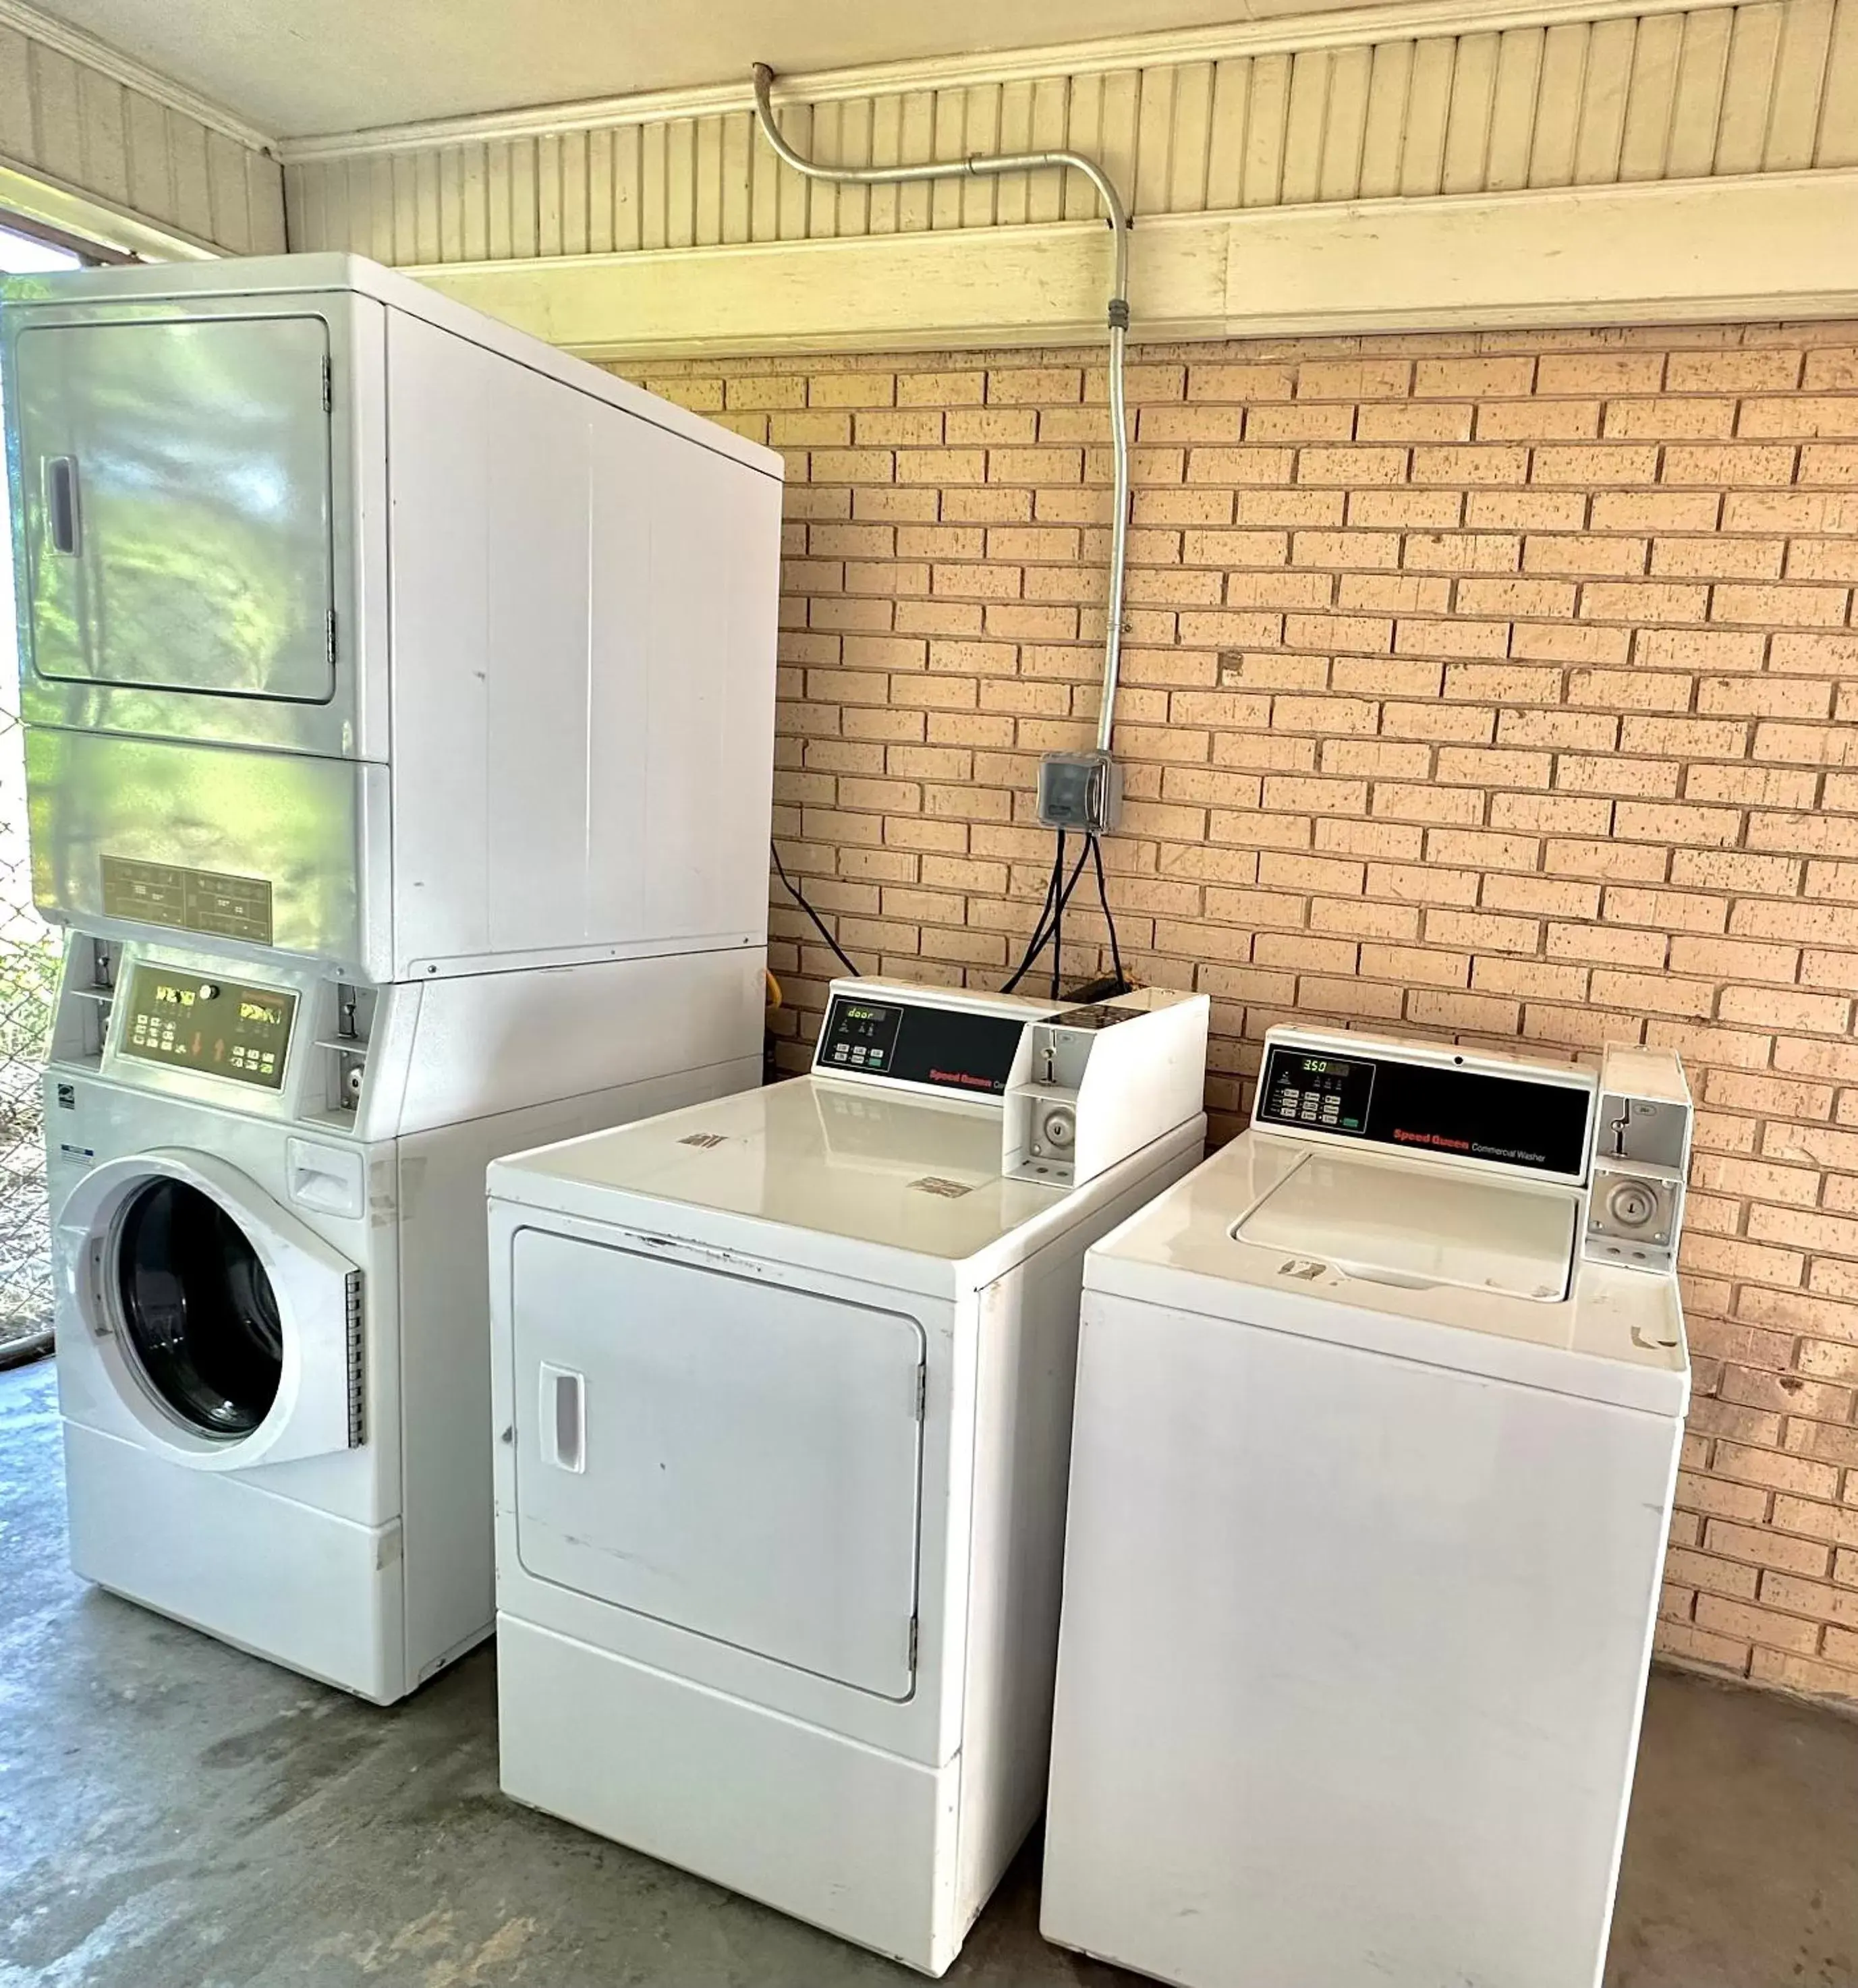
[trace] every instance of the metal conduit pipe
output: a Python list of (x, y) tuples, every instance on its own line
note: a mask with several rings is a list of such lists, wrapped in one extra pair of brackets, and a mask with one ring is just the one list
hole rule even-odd
[(771, 148), (785, 164), (807, 178), (837, 184), (870, 184), (925, 181), (1054, 169), (1076, 171), (1088, 179), (1104, 201), (1114, 239), (1114, 278), (1108, 309), (1109, 409), (1112, 429), (1114, 494), (1103, 685), (1097, 736), (1098, 750), (1107, 755), (1110, 749), (1119, 671), (1129, 512), (1129, 451), (1125, 407), (1125, 347), (1129, 320), (1127, 289), (1129, 218), (1116, 188), (1102, 167), (1086, 156), (1065, 150), (966, 157), (963, 159), (904, 167), (841, 167), (824, 165), (803, 157), (784, 139), (775, 120), (770, 96), (775, 76), (768, 65), (756, 63), (752, 70), (758, 124)]

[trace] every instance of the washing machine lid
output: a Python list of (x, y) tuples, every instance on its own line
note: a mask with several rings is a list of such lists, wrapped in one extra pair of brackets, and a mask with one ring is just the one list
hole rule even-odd
[(1235, 1239), (1247, 1243), (1323, 1258), (1355, 1276), (1416, 1288), (1454, 1287), (1540, 1303), (1560, 1300), (1568, 1294), (1579, 1232), (1579, 1197), (1562, 1189), (1529, 1188), (1459, 1173), (1390, 1165), (1318, 1149), (1311, 1152), (1233, 1226)]
[(953, 1282), (949, 1266), (966, 1263), (1049, 1217), (1068, 1199), (1064, 1188), (1000, 1176), (1002, 1123), (997, 1108), (957, 1100), (880, 1094), (867, 1087), (806, 1076), (493, 1162), (489, 1185), (495, 1197), (537, 1209), (743, 1247), (790, 1260), (826, 1261), (811, 1242), (837, 1243), (829, 1266), (913, 1288), (936, 1290)]
[(1688, 1399), (1689, 1364), (1674, 1279), (1582, 1260), (1577, 1253), (1581, 1194), (1555, 1184), (1479, 1179), (1422, 1161), (1334, 1154), (1313, 1144), (1247, 1131), (1097, 1246), (1087, 1259), (1086, 1289), (1625, 1406), (1681, 1415)]

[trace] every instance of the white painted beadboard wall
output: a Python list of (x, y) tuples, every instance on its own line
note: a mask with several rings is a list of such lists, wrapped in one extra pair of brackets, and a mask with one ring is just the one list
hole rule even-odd
[[(1003, 148), (1069, 145), (1102, 159), (1143, 216), (1786, 173), (1858, 165), (1858, 0), (1762, 0), (1719, 8), (1555, 0), (1499, 11), (1473, 0), (1403, 0), (1404, 4), (1296, 20), (792, 79), (782, 86), (788, 134), (829, 162), (910, 163)], [(353, 248), (388, 262), (424, 265), (633, 252), (1054, 222), (1094, 215), (1094, 195), (1075, 177), (868, 189), (811, 185), (781, 169), (753, 135), (746, 83), (283, 145), (292, 246)]]
[(274, 252), (285, 247), (282, 169), (264, 138), (213, 106), (81, 32), (0, 0), (0, 205), (84, 233), (96, 233), (95, 208), (127, 223), (113, 245), (127, 249)]

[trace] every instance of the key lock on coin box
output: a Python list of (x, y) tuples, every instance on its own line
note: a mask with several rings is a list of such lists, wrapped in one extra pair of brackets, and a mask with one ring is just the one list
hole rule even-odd
[(1083, 1184), (1139, 1148), (1149, 1134), (1145, 1122), (1161, 1071), (1137, 1069), (1159, 1056), (1165, 1061), (1179, 1031), (1179, 1016), (1111, 1003), (1078, 1006), (1027, 1023), (1003, 1098), (1003, 1173), (1069, 1188)]
[(1691, 1141), (1692, 1099), (1680, 1062), (1670, 1051), (1609, 1047), (1602, 1060), (1595, 1127), (1584, 1253), (1590, 1259), (1663, 1271), (1675, 1266)]

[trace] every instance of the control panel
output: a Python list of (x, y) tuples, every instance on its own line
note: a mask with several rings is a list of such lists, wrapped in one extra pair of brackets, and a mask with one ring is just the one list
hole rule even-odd
[(157, 963), (138, 963), (134, 967), (118, 1022), (117, 1049), (124, 1055), (154, 1063), (198, 1070), (272, 1090), (281, 1090), (298, 996), (292, 992), (217, 979)]
[(1025, 1025), (1025, 1016), (834, 993), (816, 1053), (814, 1067), (817, 1073), (883, 1079), (982, 1097), (998, 1097), (1005, 1091)]
[(1274, 1057), (1262, 1114), (1279, 1122), (1362, 1137), (1365, 1133), (1376, 1068), (1371, 1061), (1281, 1051)]
[(1253, 1121), (1258, 1127), (1362, 1142), (1579, 1182), (1586, 1178), (1595, 1087), (1586, 1073), (1572, 1070), (1566, 1075), (1443, 1046), (1283, 1039), (1274, 1030), (1268, 1040)]

